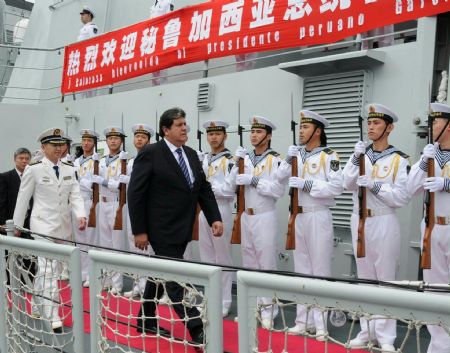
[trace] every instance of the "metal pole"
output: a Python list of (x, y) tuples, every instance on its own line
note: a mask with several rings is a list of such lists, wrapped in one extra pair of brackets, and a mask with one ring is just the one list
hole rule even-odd
[(83, 290), (81, 274), (81, 257), (79, 248), (73, 248), (73, 250), (69, 262), (70, 267), (69, 278), (72, 295), (72, 310), (73, 332), (72, 331), (73, 339), (73, 348), (75, 353), (84, 353), (84, 324), (83, 301), (83, 295), (82, 290)]

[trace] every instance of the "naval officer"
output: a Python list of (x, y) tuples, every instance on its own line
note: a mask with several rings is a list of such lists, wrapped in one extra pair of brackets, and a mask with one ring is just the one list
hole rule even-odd
[[(65, 142), (62, 128), (53, 128), (45, 131), (38, 138), (45, 157), (40, 161), (26, 168), (22, 178), (13, 219), (16, 226), (23, 226), (31, 197), (34, 202), (30, 220), (30, 227), (31, 231), (62, 239), (71, 233), (72, 223), (71, 216), (72, 212), (76, 215), (79, 229), (84, 230), (86, 226), (86, 215), (74, 168), (60, 160), (62, 147)], [(58, 331), (62, 330), (62, 322), (59, 315), (59, 304), (60, 300), (57, 281), (62, 268), (60, 261), (47, 259), (43, 257), (38, 257), (38, 269), (35, 282), (34, 293), (34, 302), (40, 310), (42, 317), (49, 321), (53, 330)]]
[(97, 25), (93, 23), (93, 18), (95, 17), (94, 12), (90, 7), (86, 6), (85, 5), (80, 13), (80, 19), (84, 26), (80, 29), (77, 41), (81, 41), (89, 39), (95, 37), (98, 33), (98, 29)]

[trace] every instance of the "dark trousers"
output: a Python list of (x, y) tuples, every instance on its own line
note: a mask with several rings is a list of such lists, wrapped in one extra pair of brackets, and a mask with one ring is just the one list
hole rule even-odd
[[(187, 328), (192, 336), (197, 336), (203, 329), (202, 319), (198, 318), (199, 312), (196, 307), (187, 308), (181, 304), (184, 296), (184, 288), (176, 282), (167, 281), (165, 284), (166, 290), (169, 297), (173, 303), (180, 303), (178, 304), (174, 304), (173, 307), (178, 316), (183, 320), (185, 316), (192, 317), (198, 317), (194, 319), (189, 319), (186, 323)], [(152, 280), (148, 280), (145, 289), (143, 297), (145, 300), (141, 307), (137, 322), (138, 326), (145, 327), (157, 327), (157, 322), (155, 318), (156, 307), (155, 298), (160, 299), (163, 294), (164, 289), (162, 284), (157, 284)], [(166, 245), (162, 246), (158, 244), (150, 243), (155, 253), (155, 255), (169, 257), (177, 259), (183, 259), (183, 255), (186, 248), (187, 244), (177, 245)]]

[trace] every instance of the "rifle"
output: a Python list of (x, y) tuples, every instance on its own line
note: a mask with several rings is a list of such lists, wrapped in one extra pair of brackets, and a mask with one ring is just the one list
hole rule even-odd
[[(119, 188), (119, 205), (116, 214), (114, 225), (114, 230), (122, 230), (123, 228), (123, 208), (126, 203), (126, 184), (122, 183), (120, 183)], [(121, 174), (126, 175), (127, 173), (127, 160), (125, 159), (121, 159)], [(123, 151), (125, 151), (125, 137), (123, 137)], [(122, 131), (123, 129), (123, 112), (122, 114)]]
[[(201, 208), (199, 204), (197, 204), (195, 217), (195, 221), (193, 227), (192, 240), (198, 241), (199, 239), (199, 214), (201, 210)], [(197, 136), (199, 147), (199, 151), (202, 151), (201, 146), (201, 137), (202, 133), (199, 128), (200, 128), (200, 122), (199, 111), (198, 109), (197, 120)]]
[[(435, 193), (427, 190), (425, 194), (424, 205), (425, 203), (425, 228), (423, 242), (422, 246), (421, 263), (421, 269), (431, 269), (431, 237), (435, 222)], [(430, 158), (427, 161), (427, 177), (435, 177), (435, 160)], [(433, 132), (432, 127), (434, 118), (430, 115), (428, 118), (428, 143), (431, 144), (433, 143)]]
[[(90, 210), (88, 222), (88, 227), (96, 228), (96, 207), (99, 202), (99, 185), (93, 182), (92, 186), (92, 190), (93, 194), (92, 203)], [(95, 161), (94, 162), (94, 167), (93, 174), (95, 175), (99, 175), (99, 161), (97, 160)], [(97, 145), (95, 149), (97, 152)]]
[[(239, 185), (237, 189), (237, 212), (234, 221), (231, 239), (231, 244), (241, 244), (241, 217), (244, 211), (245, 207), (245, 194), (244, 196), (245, 189), (243, 185)], [(240, 140), (240, 146), (243, 147), (243, 128), (240, 123), (240, 100), (238, 103), (238, 133)], [(244, 166), (244, 159), (240, 158), (238, 162), (238, 173), (242, 175), (245, 171)]]
[[(359, 222), (358, 226), (357, 247), (357, 258), (361, 258), (365, 257), (365, 222), (367, 215), (367, 208), (366, 191), (367, 191), (365, 187), (359, 187), (358, 191), (359, 211)], [(361, 154), (359, 157), (359, 176), (365, 175), (365, 154)], [(362, 141), (363, 139), (363, 119), (361, 113), (359, 117), (359, 121), (360, 135)]]
[[(288, 223), (287, 237), (286, 242), (286, 250), (295, 250), (295, 221), (299, 211), (298, 203), (299, 201), (299, 192), (298, 188), (290, 188), (290, 215)], [(296, 145), (296, 124), (294, 120), (293, 105), (293, 94), (291, 94), (291, 130), (293, 133), (293, 144)], [(291, 170), (292, 168), (291, 177), (298, 177), (298, 162), (297, 157), (292, 157), (292, 161)]]

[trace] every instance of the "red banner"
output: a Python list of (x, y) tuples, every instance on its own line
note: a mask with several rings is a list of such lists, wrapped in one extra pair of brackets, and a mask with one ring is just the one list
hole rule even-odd
[(218, 0), (176, 10), (166, 15), (98, 36), (92, 39), (66, 46), (61, 92), (65, 94), (107, 85), (173, 66), (225, 56), (302, 46), (330, 43), (379, 27), (450, 11), (450, 0), (233, 0)]

